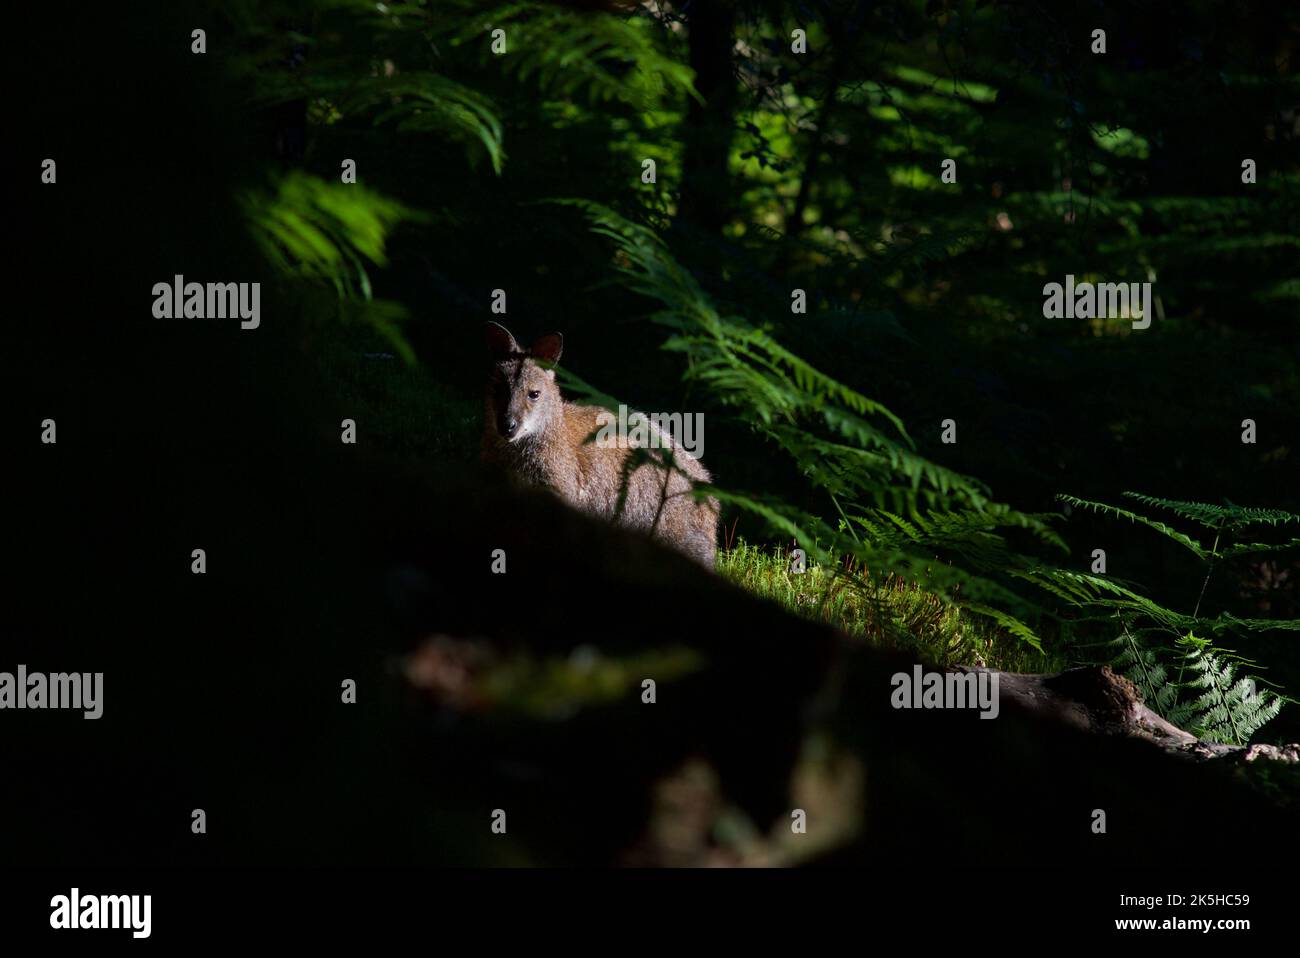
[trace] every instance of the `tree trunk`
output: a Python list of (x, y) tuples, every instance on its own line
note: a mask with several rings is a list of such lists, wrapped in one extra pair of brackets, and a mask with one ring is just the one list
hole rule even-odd
[(684, 132), (683, 175), (679, 214), (709, 233), (719, 233), (731, 213), (731, 190), (728, 166), (734, 126), (734, 113), (737, 97), (732, 65), (734, 9), (729, 1), (693, 4), (689, 21), (689, 65), (695, 73), (695, 85), (704, 102), (691, 99)]

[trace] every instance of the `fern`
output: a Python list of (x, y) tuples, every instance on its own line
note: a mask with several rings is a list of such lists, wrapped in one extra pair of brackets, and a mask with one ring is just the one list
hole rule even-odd
[[(816, 560), (832, 566), (845, 554), (867, 568), (885, 569), (918, 582), (971, 613), (985, 617), (1037, 650), (1042, 639), (1024, 619), (1046, 614), (1046, 608), (1007, 586), (1007, 580), (1025, 582), (1091, 617), (1111, 616), (1122, 622), (1122, 633), (1110, 646), (1110, 661), (1135, 681), (1153, 707), (1172, 721), (1242, 742), (1276, 714), (1282, 703), (1277, 697), (1246, 701), (1240, 692), (1253, 679), (1236, 679), (1226, 653), (1210, 645), (1189, 649), (1184, 638), (1196, 629), (1212, 633), (1300, 627), (1300, 623), (1199, 616), (1199, 605), (1189, 616), (1166, 608), (1123, 581), (1043, 564), (1011, 550), (1003, 535), (1010, 527), (1029, 531), (1043, 544), (1065, 550), (1048, 517), (1022, 513), (992, 501), (983, 484), (934, 464), (918, 454), (901, 421), (886, 407), (825, 375), (740, 317), (722, 314), (651, 229), (629, 221), (601, 205), (579, 200), (556, 200), (584, 211), (596, 232), (612, 239), (618, 247), (620, 268), (629, 287), (664, 307), (649, 318), (672, 333), (663, 347), (687, 356), (687, 378), (702, 384), (721, 405), (737, 410), (747, 422), (789, 456), (834, 506), (840, 520), (834, 525), (815, 515), (731, 490), (711, 490), (721, 501), (762, 518), (773, 529), (798, 541)], [(1282, 511), (1172, 501), (1127, 494), (1139, 504), (1164, 509), (1215, 532), (1214, 543), (1207, 546), (1181, 530), (1132, 510), (1067, 496), (1057, 497), (1066, 504), (1147, 526), (1194, 554), (1210, 568), (1231, 551), (1220, 552), (1222, 538), (1256, 524), (1276, 525), (1296, 520)], [(1249, 543), (1235, 554), (1288, 548), (1288, 544)], [(851, 587), (862, 588), (863, 580), (841, 573)]]
[(1153, 520), (1134, 512), (1106, 504), (1093, 502), (1066, 495), (1057, 495), (1057, 500), (1073, 507), (1093, 511), (1099, 514), (1126, 519), (1132, 522), (1144, 525), (1158, 532), (1192, 552), (1199, 558), (1205, 559), (1208, 553), (1195, 540), (1163, 523)]
[(1181, 725), (1191, 717), (1191, 709), (1179, 703), (1179, 685), (1170, 679), (1167, 669), (1159, 654), (1153, 649), (1143, 644), (1139, 637), (1141, 630), (1136, 635), (1128, 623), (1123, 623), (1120, 636), (1113, 641), (1117, 647), (1111, 665), (1136, 684), (1148, 705), (1176, 725)]
[(453, 36), (453, 44), (482, 43), (491, 30), (504, 29), (507, 45), (502, 64), (522, 81), (535, 81), (546, 93), (566, 98), (585, 96), (589, 103), (621, 101), (644, 111), (656, 110), (665, 94), (684, 94), (700, 100), (692, 85), (693, 71), (661, 49), (652, 20), (644, 17), (623, 17), (606, 13), (584, 13), (533, 3), (516, 3), (487, 10), (476, 9), (468, 24)]
[(1188, 687), (1202, 690), (1202, 694), (1191, 703), (1190, 708), (1195, 715), (1190, 728), (1201, 739), (1229, 744), (1244, 744), (1265, 724), (1279, 713), (1285, 700), (1269, 689), (1258, 690), (1253, 678), (1238, 676), (1237, 665), (1248, 663), (1223, 650), (1216, 650), (1205, 640), (1189, 633), (1178, 641), (1184, 653), (1182, 660), (1193, 674)]
[(1300, 516), (1282, 510), (1236, 506), (1230, 503), (1221, 506), (1207, 503), (1186, 502), (1162, 499), (1126, 491), (1124, 495), (1150, 508), (1162, 508), (1173, 512), (1180, 517), (1197, 523), (1208, 529), (1239, 529), (1252, 525), (1265, 524), (1273, 526), (1289, 523), (1300, 523)]
[(1300, 540), (1278, 543), (1246, 543), (1238, 547), (1224, 545), (1224, 539), (1259, 525), (1277, 526), (1300, 521), (1298, 516), (1279, 510), (1163, 499), (1129, 492), (1124, 496), (1146, 507), (1162, 509), (1213, 534), (1213, 543), (1208, 545), (1168, 525), (1127, 509), (1063, 495), (1056, 498), (1072, 506), (1144, 525), (1195, 554), (1207, 568), (1196, 608), (1188, 615), (1177, 613), (1137, 593), (1131, 586), (1103, 577), (1046, 570), (1036, 577), (1039, 584), (1086, 610), (1111, 613), (1120, 623), (1121, 635), (1105, 645), (1109, 662), (1139, 687), (1149, 704), (1169, 721), (1211, 741), (1242, 744), (1279, 713), (1286, 699), (1270, 691), (1255, 694), (1255, 677), (1238, 674), (1240, 668), (1254, 664), (1200, 636), (1236, 636), (1267, 630), (1300, 631), (1300, 620), (1240, 618), (1223, 611), (1213, 618), (1199, 614), (1206, 587), (1219, 562), (1243, 555), (1285, 550), (1300, 545)]
[[(346, 120), (393, 125), (403, 132), (423, 132), (462, 146), (471, 166), (484, 156), (499, 174), (505, 159), (502, 128), (490, 99), (444, 74), (432, 38), (447, 33), (446, 10), (405, 3), (378, 4), (364, 0), (328, 0), (312, 7), (273, 0), (261, 6), (237, 0), (213, 10), (213, 15), (236, 22), (247, 38), (247, 50), (227, 57), (227, 66), (248, 86), (251, 105), (262, 108), (293, 102), (306, 103), (307, 140), (302, 152), (310, 156), (315, 138)], [(357, 314), (377, 330), (409, 365), (415, 356), (400, 329), (408, 313), (402, 303), (373, 299), (370, 269), (387, 265), (386, 240), (399, 224), (426, 221), (430, 216), (360, 184), (331, 183), (297, 170), (240, 197), (247, 221), (269, 262), (283, 274), (334, 288), (342, 315)], [(286, 36), (281, 24), (295, 25)]]
[[(670, 333), (663, 348), (686, 356), (686, 379), (703, 386), (712, 399), (735, 414), (787, 456), (832, 507), (835, 521), (734, 490), (710, 489), (724, 503), (755, 515), (772, 529), (799, 542), (811, 558), (831, 568), (847, 555), (861, 568), (886, 569), (936, 592), (944, 600), (990, 620), (1035, 649), (1042, 649), (1042, 639), (1026, 620), (1044, 616), (1047, 610), (1011, 587), (1014, 572), (1027, 573), (1040, 564), (1011, 550), (1002, 535), (1009, 529), (1026, 530), (1042, 544), (1065, 551), (1047, 516), (1023, 513), (994, 501), (983, 483), (938, 465), (918, 453), (901, 420), (884, 405), (830, 377), (739, 316), (723, 314), (652, 229), (587, 200), (552, 200), (581, 210), (593, 224), (593, 231), (614, 241), (625, 285), (663, 307), (648, 317)], [(867, 580), (842, 570), (840, 575), (847, 588), (868, 589)]]
[[(445, 77), (425, 71), (415, 71), (390, 78), (376, 78), (361, 84), (350, 94), (347, 105), (350, 110), (359, 111), (382, 105), (387, 107), (374, 115), (373, 121), (376, 125), (395, 121), (400, 131), (433, 133), (463, 144), (481, 146), (495, 173), (501, 173), (505, 155), (502, 128), (491, 102), (481, 95)], [(470, 150), (471, 160), (477, 154)]]
[(385, 266), (387, 236), (399, 223), (422, 218), (417, 212), (359, 185), (332, 184), (298, 171), (281, 178), (272, 191), (252, 189), (240, 199), (253, 235), (270, 262), (283, 273), (333, 288), (343, 310), (356, 310), (390, 342), (407, 363), (414, 362), (414, 354), (400, 332), (399, 322), (407, 315), (399, 302), (373, 300), (368, 265)]
[[(365, 0), (325, 0), (314, 7), (273, 0), (254, 12), (252, 3), (238, 2), (213, 8), (213, 14), (238, 22), (246, 33), (252, 50), (228, 58), (234, 73), (249, 84), (251, 105), (263, 108), (300, 100), (309, 105), (308, 154), (315, 136), (343, 120), (358, 118), (377, 124), (395, 121), (401, 130), (433, 133), (464, 148), (472, 166), (485, 154), (497, 174), (502, 170), (504, 155), (502, 127), (492, 101), (448, 75), (453, 72), (438, 61), (437, 40), (464, 20), (465, 10), (456, 18), (458, 4), (440, 4), (430, 8), (408, 3), (379, 4)], [(291, 57), (282, 31), (267, 24), (292, 23), (299, 28), (290, 34), (296, 48)]]

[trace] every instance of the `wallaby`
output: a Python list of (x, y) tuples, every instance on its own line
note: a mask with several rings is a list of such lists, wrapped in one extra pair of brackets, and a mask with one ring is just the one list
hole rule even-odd
[(543, 335), (525, 352), (505, 327), (489, 321), (486, 332), (492, 361), (488, 382), (482, 455), (485, 462), (501, 465), (518, 478), (548, 488), (574, 507), (652, 535), (712, 568), (715, 561), (719, 505), (715, 498), (697, 499), (690, 492), (695, 482), (710, 482), (708, 470), (661, 431), (652, 430), (658, 448), (632, 449), (629, 442), (611, 444), (590, 440), (601, 430), (607, 410), (563, 401), (552, 367), (560, 360), (564, 339), (558, 332)]

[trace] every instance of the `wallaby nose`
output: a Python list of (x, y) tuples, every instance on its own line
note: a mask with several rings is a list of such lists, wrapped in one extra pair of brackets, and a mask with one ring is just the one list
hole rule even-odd
[(512, 418), (507, 420), (504, 425), (504, 435), (508, 438), (512, 438), (518, 430), (518, 421)]

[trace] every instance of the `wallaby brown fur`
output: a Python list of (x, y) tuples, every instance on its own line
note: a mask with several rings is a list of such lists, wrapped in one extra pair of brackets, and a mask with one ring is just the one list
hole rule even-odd
[(711, 481), (707, 469), (664, 434), (656, 434), (661, 446), (638, 453), (634, 449), (588, 441), (600, 431), (602, 408), (565, 402), (555, 381), (554, 366), (562, 353), (563, 339), (559, 332), (544, 335), (523, 351), (508, 330), (496, 323), (488, 323), (487, 334), (492, 360), (486, 396), (482, 460), (503, 467), (521, 480), (544, 486), (576, 508), (652, 535), (712, 568), (715, 560), (719, 506), (715, 498), (697, 499), (690, 493), (694, 483)]

